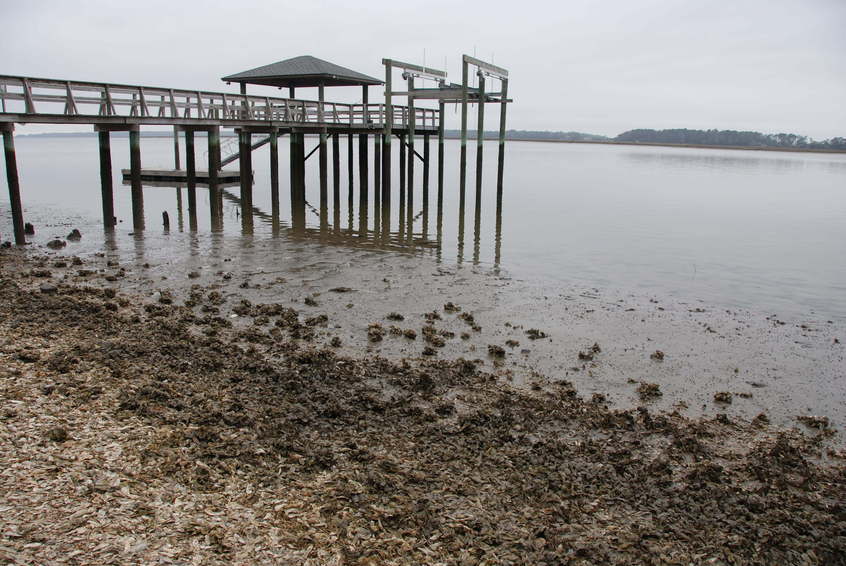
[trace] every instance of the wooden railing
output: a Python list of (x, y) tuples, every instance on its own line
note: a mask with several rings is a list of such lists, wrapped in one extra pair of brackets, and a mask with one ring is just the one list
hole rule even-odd
[[(126, 122), (174, 124), (202, 121), (231, 125), (253, 122), (278, 122), (294, 125), (298, 124), (361, 127), (366, 125), (377, 127), (384, 126), (385, 113), (383, 104), (352, 104), (213, 92), (101, 83), (59, 80), (0, 75), (0, 121), (4, 121), (4, 115), (15, 115), (14, 121), (63, 123), (109, 121), (115, 118), (124, 118)], [(422, 129), (434, 129), (438, 127), (438, 110), (415, 107), (415, 125)], [(407, 126), (408, 107), (393, 105), (393, 123), (397, 128)]]

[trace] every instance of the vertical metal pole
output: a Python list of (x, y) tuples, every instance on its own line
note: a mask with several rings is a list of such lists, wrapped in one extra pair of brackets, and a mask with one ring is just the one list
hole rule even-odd
[(460, 208), (463, 209), (465, 200), (466, 174), (467, 150), (467, 125), (468, 73), (469, 70), (467, 60), (462, 60), (462, 92), (461, 115), (461, 135), (460, 158)]
[(498, 206), (501, 205), (503, 176), (506, 127), (507, 94), (508, 86), (508, 79), (502, 79), (501, 92), (500, 121), (498, 153), (497, 188), (497, 194)]
[(144, 230), (144, 214), (143, 193), (141, 179), (140, 130), (137, 128), (129, 131), (130, 145), (131, 194), (132, 202), (133, 226), (135, 230)]
[(99, 142), (100, 172), (102, 204), (103, 223), (106, 230), (111, 230), (115, 227), (114, 216), (114, 207), (113, 186), (112, 169), (110, 147), (110, 132), (102, 130), (98, 132)]
[(278, 223), (280, 211), (279, 210), (279, 172), (278, 149), (278, 130), (274, 128), (270, 133), (270, 178), (271, 200), (271, 214), (274, 224)]
[(2, 126), (3, 130), (4, 150), (5, 155), (7, 179), (11, 206), (15, 244), (23, 246), (26, 242), (25, 237), (23, 216), (15, 149), (13, 136), (14, 124), (7, 124)]
[(188, 204), (189, 220), (189, 228), (192, 232), (197, 230), (196, 188), (196, 169), (194, 139), (194, 131), (189, 128), (185, 130), (186, 163)]
[(392, 88), (392, 65), (389, 59), (385, 63), (385, 90), (384, 121), (382, 161), (382, 176), (383, 206), (389, 209), (391, 197), (391, 142), (393, 123)]
[(320, 84), (318, 88), (319, 95), (318, 116), (318, 120), (320, 124), (319, 145), (318, 155), (319, 161), (320, 195), (320, 206), (321, 210), (325, 210), (328, 205), (328, 187), (327, 164), (327, 137), (326, 128), (324, 124), (325, 115), (324, 114), (324, 102), (325, 98), (324, 85)]
[(208, 156), (209, 194), (210, 205), (211, 227), (212, 231), (218, 231), (222, 229), (222, 195), (219, 185), (219, 175), (221, 159), (220, 150), (220, 126), (212, 126), (207, 132)]

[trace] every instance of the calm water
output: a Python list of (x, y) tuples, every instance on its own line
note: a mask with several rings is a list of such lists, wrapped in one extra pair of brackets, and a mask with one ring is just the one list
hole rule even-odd
[[(585, 284), (618, 291), (703, 301), (723, 307), (746, 307), (772, 314), (846, 319), (846, 155), (838, 155), (520, 142), (508, 143), (500, 223), (496, 222), (496, 143), (486, 143), (483, 195), (476, 209), (474, 167), (468, 167), (467, 196), (462, 227), (458, 193), (458, 142), (447, 141), (444, 195), (439, 223), (435, 158), (430, 174), (429, 207), (423, 207), (422, 164), (416, 164), (411, 236), (404, 221), (409, 211), (398, 198), (398, 178), (393, 179), (394, 194), (390, 216), (391, 234), (385, 233), (381, 214), (374, 215), (371, 139), (369, 150), (371, 185), (366, 215), (359, 204), (357, 141), (352, 209), (348, 206), (347, 147), (342, 139), (340, 206), (336, 215), (333, 206), (330, 158), (329, 206), (321, 229), (316, 155), (307, 161), (306, 233), (299, 236), (291, 229), (287, 140), (280, 140), (281, 222), (275, 232), (271, 218), (267, 146), (254, 152), (254, 234), (243, 236), (237, 186), (226, 189), (223, 234), (211, 232), (208, 191), (198, 187), (198, 233), (189, 236), (185, 189), (181, 190), (182, 214), (174, 187), (145, 187), (148, 249), (170, 257), (184, 252), (187, 237), (195, 250), (232, 242), (279, 238), (303, 238), (324, 245), (382, 249), (386, 253), (420, 253), (452, 266), (457, 263), (495, 267), (514, 277)], [(66, 234), (72, 226), (84, 231), (83, 252), (101, 248), (98, 153), (96, 138), (17, 138), (18, 159), (26, 217), (38, 227), (37, 242)], [(117, 235), (118, 246), (133, 247), (129, 190), (120, 180), (120, 169), (128, 167), (128, 139), (113, 137), (112, 151), (116, 188), (116, 215), (123, 220)], [(143, 138), (142, 161), (144, 168), (173, 168), (171, 139)], [(3, 189), (0, 229), (5, 240), (11, 238), (7, 195)], [(197, 136), (197, 167), (205, 169), (205, 138)], [(172, 231), (163, 233), (160, 212), (169, 211)], [(475, 164), (475, 146), (469, 147), (468, 162)], [(313, 137), (305, 142), (309, 151), (317, 141)]]

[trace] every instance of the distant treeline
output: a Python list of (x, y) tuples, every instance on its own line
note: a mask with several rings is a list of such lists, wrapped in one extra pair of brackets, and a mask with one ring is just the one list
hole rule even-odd
[(828, 140), (817, 141), (807, 137), (794, 134), (781, 133), (775, 134), (767, 134), (751, 131), (717, 130), (668, 129), (664, 130), (642, 129), (634, 129), (619, 134), (613, 141), (629, 143), (644, 143), (723, 146), (750, 147), (767, 147), (782, 148), (846, 150), (846, 137), (835, 137)]
[[(610, 141), (614, 139), (600, 135), (570, 131), (542, 131), (520, 130), (506, 130), (506, 139), (513, 140), (558, 141), (571, 141), (575, 142), (584, 141)], [(460, 130), (445, 130), (444, 134), (446, 138), (460, 138)], [(485, 131), (485, 139), (498, 139), (498, 131)], [(476, 139), (476, 130), (468, 130), (468, 138), (472, 139)]]

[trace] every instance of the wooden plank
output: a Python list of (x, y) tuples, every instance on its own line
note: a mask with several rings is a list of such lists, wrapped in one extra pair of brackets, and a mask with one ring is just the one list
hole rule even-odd
[(443, 79), (447, 77), (447, 72), (414, 64), (404, 62), (392, 59), (383, 59), (382, 61), (383, 65), (388, 65), (412, 72), (422, 77), (426, 77), (438, 80)]
[(463, 62), (471, 64), (483, 70), (487, 73), (495, 76), (498, 78), (508, 78), (508, 72), (506, 69), (467, 55), (463, 55)]

